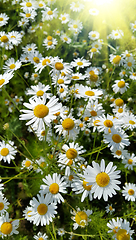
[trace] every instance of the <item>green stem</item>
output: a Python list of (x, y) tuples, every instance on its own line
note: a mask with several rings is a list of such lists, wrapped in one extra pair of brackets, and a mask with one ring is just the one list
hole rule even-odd
[(18, 111), (20, 112), (19, 108), (18, 107), (8, 93), (4, 87), (2, 88), (5, 93), (13, 104)]

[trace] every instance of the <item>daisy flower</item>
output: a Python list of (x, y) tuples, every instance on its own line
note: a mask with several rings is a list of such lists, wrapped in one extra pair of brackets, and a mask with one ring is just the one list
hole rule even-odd
[(65, 43), (70, 44), (71, 42), (71, 38), (69, 38), (66, 34), (62, 34), (60, 37), (61, 40)]
[(10, 51), (13, 47), (13, 46), (9, 38), (9, 35), (7, 34), (3, 31), (4, 32), (0, 32), (0, 45), (3, 49), (3, 46), (6, 50), (10, 49)]
[[(34, 166), (34, 170), (38, 173), (40, 172), (41, 174), (45, 173), (43, 171), (48, 165), (48, 164), (45, 159), (46, 158), (41, 157), (37, 160), (36, 161), (36, 166)], [(43, 169), (43, 170), (42, 171), (42, 169)]]
[(121, 121), (116, 118), (115, 118), (111, 115), (107, 114), (107, 118), (105, 115), (99, 116), (97, 118), (98, 122), (99, 120), (98, 124), (98, 128), (97, 126), (98, 131), (104, 131), (105, 134), (107, 134), (111, 132), (111, 129), (121, 128)]
[(131, 28), (134, 33), (136, 30), (136, 20), (134, 23), (130, 23)]
[(136, 197), (136, 185), (132, 183), (125, 183), (125, 186), (123, 186), (122, 195), (123, 196), (125, 197), (125, 200), (131, 201), (135, 201)]
[(81, 22), (78, 20), (72, 20), (68, 23), (68, 27), (70, 27), (67, 29), (73, 31), (75, 35), (79, 34), (83, 28), (83, 26), (82, 22)]
[(51, 76), (58, 75), (63, 74), (61, 73), (66, 74), (70, 74), (71, 72), (71, 67), (69, 63), (64, 63), (62, 58), (61, 60), (58, 56), (57, 56), (58, 57), (54, 57), (52, 60), (51, 64), (52, 70), (50, 72)]
[(66, 175), (70, 175), (70, 171), (71, 167), (74, 168), (76, 167), (76, 162), (83, 162), (85, 159), (79, 155), (83, 153), (87, 150), (85, 150), (84, 151), (83, 146), (79, 146), (79, 144), (77, 143), (72, 142), (70, 143), (69, 144), (69, 145), (64, 144), (62, 147), (62, 153), (60, 153), (58, 157), (59, 157), (58, 163), (60, 164), (57, 166), (61, 167), (61, 169), (65, 168), (65, 173)]
[(58, 228), (57, 232), (59, 236), (61, 236), (65, 235), (65, 231), (64, 228)]
[(50, 36), (50, 37), (49, 41), (48, 38), (47, 40), (48, 36), (45, 40), (44, 38), (43, 45), (44, 46), (45, 46), (47, 50), (51, 49), (55, 49), (55, 48), (57, 44), (58, 43), (56, 39)]
[(19, 226), (19, 220), (13, 220), (13, 222), (11, 218), (9, 218), (9, 215), (7, 211), (6, 214), (7, 215), (2, 215), (0, 218), (0, 233), (2, 238), (10, 236), (14, 234), (18, 234), (19, 232), (16, 230)]
[(117, 39), (121, 39), (122, 37), (123, 35), (124, 37), (124, 34), (122, 30), (112, 30), (111, 35), (110, 33), (110, 38), (111, 38), (115, 40)]
[(95, 8), (91, 8), (90, 10), (89, 8), (89, 14), (95, 16), (97, 16), (99, 14), (99, 10)]
[(59, 112), (62, 106), (62, 104), (60, 103), (58, 103), (58, 99), (54, 96), (50, 98), (50, 99), (46, 104), (46, 96), (43, 96), (43, 99), (38, 98), (30, 99), (29, 100), (30, 103), (24, 103), (24, 106), (31, 110), (20, 110), (25, 114), (20, 115), (20, 120), (28, 120), (30, 121), (25, 124), (27, 125), (31, 125), (32, 127), (33, 128), (38, 130), (39, 131), (45, 127), (44, 124), (49, 125), (52, 120), (56, 118), (55, 113)]
[(32, 44), (28, 44), (24, 47), (22, 47), (22, 49), (23, 53), (27, 53), (25, 54), (29, 53), (30, 54), (32, 52), (36, 52), (34, 51), (38, 48), (37, 47), (35, 43), (30, 43)]
[(119, 75), (121, 78), (128, 77), (128, 75), (125, 69), (122, 69), (119, 74)]
[(40, 82), (39, 81), (38, 85), (34, 86), (31, 86), (31, 89), (27, 89), (26, 94), (27, 95), (33, 96), (29, 99), (35, 99), (35, 97), (37, 97), (41, 99), (43, 98), (43, 94), (44, 96), (45, 94), (46, 98), (50, 98), (51, 97), (51, 93), (47, 93), (48, 90), (50, 90), (50, 86), (48, 85), (45, 86), (45, 85)]
[(102, 96), (103, 94), (102, 90), (92, 89), (91, 87), (85, 86), (84, 87), (83, 85), (79, 87), (78, 90), (78, 94), (82, 97), (87, 101), (88, 100), (92, 102), (96, 100)]
[(120, 55), (118, 55), (110, 54), (110, 59), (109, 59), (111, 63), (115, 66), (120, 66), (121, 65), (123, 60), (122, 59)]
[(37, 65), (40, 61), (42, 59), (42, 55), (38, 52), (40, 51), (33, 51), (35, 52), (31, 51), (30, 50), (29, 57), (29, 61), (33, 64), (35, 65), (33, 66), (37, 66)]
[(128, 110), (126, 104), (122, 105), (124, 106), (117, 107), (111, 110), (113, 111), (115, 117), (121, 120), (123, 119), (121, 118), (124, 118), (126, 114), (127, 116)]
[(41, 9), (46, 7), (45, 3), (43, 2), (45, 1), (38, 1), (37, 3), (36, 1), (37, 8)]
[(21, 61), (17, 60), (16, 63), (14, 58), (11, 58), (7, 60), (3, 66), (3, 68), (6, 72), (7, 73), (13, 73), (13, 72), (21, 67)]
[(50, 174), (46, 176), (47, 177), (42, 179), (44, 183), (44, 185), (41, 185), (40, 188), (41, 189), (40, 192), (45, 194), (50, 197), (50, 201), (53, 202), (57, 203), (57, 202), (59, 203), (64, 202), (64, 199), (60, 193), (67, 193), (66, 189), (67, 185), (65, 181), (64, 182), (64, 177), (61, 178), (61, 175), (56, 173), (53, 173), (53, 174), (52, 178)]
[(4, 189), (4, 184), (1, 183), (2, 179), (1, 181), (1, 177), (0, 179), (0, 194), (2, 194), (2, 190)]
[(128, 151), (121, 148), (116, 148), (111, 150), (111, 154), (112, 154), (114, 158), (122, 159), (127, 156), (128, 152)]
[(13, 99), (16, 105), (22, 104), (23, 99), (22, 96), (18, 97), (17, 94)]
[(7, 24), (8, 23), (9, 17), (4, 13), (0, 13), (0, 27), (1, 27)]
[(53, 76), (52, 79), (52, 85), (57, 85), (58, 86), (68, 84), (70, 84), (71, 80), (66, 76), (61, 76), (61, 74), (58, 76)]
[(0, 74), (0, 88), (1, 88), (8, 83), (9, 83), (9, 81), (13, 76), (13, 74), (11, 73), (3, 73), (5, 74)]
[(70, 75), (71, 79), (72, 80), (76, 81), (80, 80), (83, 80), (87, 77), (81, 73), (77, 72), (78, 73), (72, 73), (71, 77)]
[(77, 136), (79, 132), (79, 130), (77, 128), (77, 122), (74, 117), (73, 118), (71, 114), (67, 116), (63, 116), (63, 120), (61, 120), (61, 125), (57, 125), (54, 127), (59, 134), (59, 135), (62, 134), (63, 134), (63, 136), (68, 138), (69, 139), (73, 139), (74, 141)]
[(38, 81), (39, 79), (39, 74), (37, 73), (32, 73), (31, 78), (30, 76), (30, 80), (34, 81)]
[(120, 190), (120, 187), (117, 185), (121, 183), (121, 182), (117, 180), (121, 176), (119, 175), (120, 171), (119, 170), (115, 171), (115, 169), (118, 167), (114, 166), (113, 168), (113, 162), (109, 162), (106, 168), (105, 167), (105, 163), (104, 159), (102, 159), (100, 165), (97, 163), (93, 161), (92, 163), (93, 167), (92, 167), (88, 165), (86, 169), (85, 167), (84, 173), (82, 176), (85, 181), (88, 182), (88, 185), (92, 185), (92, 193), (94, 193), (94, 198), (98, 198), (99, 200), (103, 195), (104, 200), (107, 201), (109, 196), (111, 197), (116, 194), (115, 190)]
[(100, 53), (98, 49), (94, 47), (92, 47), (88, 52), (90, 58), (92, 58), (94, 54), (99, 53)]
[(9, 38), (12, 44), (16, 46), (17, 46), (21, 43), (22, 39), (23, 36), (17, 31), (13, 31), (8, 33), (9, 34)]
[(70, 9), (74, 12), (79, 12), (84, 9), (84, 5), (79, 2), (72, 2), (70, 5)]
[(26, 158), (26, 159), (22, 161), (22, 165), (21, 169), (27, 168), (25, 169), (32, 170), (33, 168), (33, 163), (30, 159)]
[(104, 134), (104, 139), (102, 140), (106, 143), (108, 143), (108, 148), (109, 146), (111, 150), (116, 149), (124, 149), (125, 146), (129, 146), (130, 143), (128, 139), (129, 136), (126, 134), (125, 133), (123, 130), (111, 129), (111, 133), (109, 134)]
[(27, 206), (23, 212), (23, 217), (24, 215), (25, 219), (31, 222), (32, 222), (33, 216), (32, 218), (31, 213), (33, 209), (33, 208), (29, 206)]
[(69, 22), (70, 18), (69, 14), (65, 13), (63, 14), (61, 14), (59, 18), (60, 19), (62, 24), (67, 24), (65, 23)]
[(27, 10), (28, 9), (35, 9), (36, 5), (36, 2), (33, 0), (28, 0), (30, 1), (24, 0), (20, 3), (20, 4), (23, 11)]
[(71, 62), (72, 67), (76, 67), (78, 71), (81, 67), (82, 68), (87, 67), (91, 65), (92, 64), (88, 61), (90, 60), (87, 60), (82, 57), (82, 58), (73, 59), (75, 60)]
[(116, 93), (120, 92), (122, 94), (126, 91), (129, 86), (130, 85), (123, 80), (125, 79), (120, 79), (122, 80), (115, 80), (115, 84), (112, 85), (113, 91)]
[(130, 223), (125, 220), (127, 219), (117, 218), (117, 222), (115, 219), (110, 220), (108, 224), (107, 222), (107, 226), (112, 230), (107, 231), (110, 232), (114, 233), (113, 238), (116, 240), (122, 239), (122, 240), (126, 239), (127, 240), (132, 240), (132, 237), (131, 236), (134, 232), (134, 230), (131, 230), (130, 225), (129, 227)]
[(25, 9), (23, 13), (21, 12), (20, 11), (20, 16), (25, 19), (33, 21), (35, 21), (35, 17), (37, 16), (37, 12), (33, 9)]
[(91, 189), (92, 187), (92, 185), (88, 185), (88, 184), (89, 183), (84, 180), (77, 179), (79, 180), (73, 179), (73, 181), (71, 185), (72, 190), (73, 192), (74, 190), (75, 194), (81, 194), (82, 192), (81, 202), (83, 202), (85, 198), (89, 196), (89, 200), (92, 201), (93, 198)]
[(92, 213), (92, 210), (87, 209), (86, 211), (85, 209), (81, 211), (81, 210), (78, 206), (77, 210), (74, 210), (70, 212), (72, 213), (70, 214), (75, 215), (70, 218), (74, 221), (73, 228), (75, 230), (79, 227), (83, 228), (86, 227), (91, 220), (90, 218), (89, 218)]
[(129, 72), (130, 74), (129, 78), (133, 80), (136, 80), (136, 72), (135, 71), (131, 71)]
[(34, 196), (33, 198), (30, 202), (31, 208), (32, 206), (32, 211), (30, 212), (31, 216), (31, 219), (36, 226), (38, 226), (40, 224), (42, 226), (47, 225), (45, 224), (49, 225), (49, 223), (53, 221), (53, 219), (57, 213), (57, 211), (55, 210), (57, 207), (56, 203), (53, 203), (49, 200), (51, 200), (51, 197), (49, 195), (45, 195), (45, 197), (42, 193), (41, 195), (37, 194), (38, 201)]
[(24, 17), (22, 18), (20, 18), (22, 19), (18, 21), (18, 27), (22, 27), (25, 28), (29, 23), (29, 19), (28, 19)]
[(43, 57), (40, 61), (40, 62), (35, 65), (35, 72), (39, 71), (40, 74), (44, 68), (48, 66), (52, 66), (51, 65), (53, 59), (50, 55), (49, 57), (44, 57), (46, 58)]
[(91, 40), (95, 40), (99, 39), (99, 32), (95, 31), (90, 31), (88, 34), (88, 38)]
[(125, 66), (123, 67), (127, 69), (131, 69), (135, 68), (136, 63), (134, 58), (133, 57), (133, 56), (130, 57), (124, 60), (125, 61), (123, 66)]
[(122, 127), (128, 130), (129, 129), (132, 131), (135, 127), (136, 129), (136, 116), (132, 113), (126, 112), (126, 114), (124, 115)]
[(44, 234), (40, 232), (38, 232), (38, 234), (33, 236), (34, 239), (39, 240), (44, 240), (48, 239), (48, 237), (45, 232)]
[(110, 216), (115, 210), (112, 206), (112, 204), (108, 204), (105, 208), (106, 209), (106, 213), (110, 213)]
[(52, 8), (46, 7), (45, 10), (41, 11), (42, 15), (42, 21), (43, 23), (46, 19), (47, 20), (51, 21), (53, 18), (57, 18), (58, 14), (57, 8), (56, 8), (53, 10), (50, 9)]
[(85, 72), (86, 76), (89, 80), (88, 84), (92, 83), (96, 85), (97, 85), (97, 84), (99, 80), (99, 72), (97, 68), (95, 67), (91, 67), (87, 68), (87, 70)]
[(134, 168), (136, 165), (136, 157), (134, 153), (130, 154), (131, 153), (126, 153), (128, 154), (123, 155), (123, 158), (122, 163), (126, 165), (124, 167), (128, 169), (129, 170), (133, 170), (133, 166)]
[(2, 159), (5, 163), (7, 161), (10, 165), (10, 161), (13, 159), (15, 159), (15, 155), (17, 152), (17, 150), (14, 150), (18, 147), (14, 146), (13, 148), (14, 142), (9, 140), (8, 144), (7, 142), (6, 144), (5, 141), (0, 142), (0, 162)]
[(123, 99), (119, 98), (115, 99), (112, 100), (114, 100), (110, 106), (116, 108), (122, 107), (124, 104), (124, 103)]

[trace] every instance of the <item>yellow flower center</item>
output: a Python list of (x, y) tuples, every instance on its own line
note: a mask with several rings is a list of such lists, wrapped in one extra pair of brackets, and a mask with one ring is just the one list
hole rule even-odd
[(28, 217), (32, 217), (31, 216), (29, 213), (33, 211), (28, 211), (27, 214)]
[(79, 126), (81, 129), (83, 127), (83, 123), (80, 123)]
[(69, 181), (72, 181), (73, 177), (74, 179), (73, 175), (69, 175)]
[(47, 39), (49, 41), (51, 41), (52, 40), (52, 36), (48, 36)]
[(46, 105), (42, 104), (38, 104), (34, 109), (33, 112), (34, 110), (34, 115), (38, 118), (43, 118), (48, 115), (49, 111), (49, 109)]
[(118, 36), (118, 33), (115, 33), (115, 36)]
[(8, 222), (4, 222), (1, 226), (0, 230), (3, 234), (7, 235), (11, 233), (12, 229), (12, 224)]
[(109, 206), (109, 210), (112, 211), (113, 210), (112, 206)]
[(41, 162), (40, 166), (42, 167), (46, 166), (46, 163), (45, 162)]
[(107, 119), (107, 120), (104, 121), (104, 125), (109, 128), (111, 128), (113, 126), (113, 122), (112, 121)]
[(57, 70), (62, 70), (64, 67), (62, 63), (60, 62), (56, 62), (55, 67)]
[(58, 84), (63, 84), (64, 82), (64, 80), (62, 79), (58, 79), (57, 83), (58, 81)]
[(78, 28), (77, 24), (75, 24), (74, 23), (73, 28)]
[(31, 7), (32, 6), (31, 2), (27, 2), (26, 5), (27, 7)]
[(121, 56), (117, 55), (117, 56), (113, 58), (113, 63), (115, 64), (119, 64), (121, 59)]
[(45, 136), (45, 133), (47, 132), (43, 131), (41, 133), (42, 136)]
[(123, 111), (122, 107), (121, 109), (120, 107), (118, 110), (119, 113), (122, 113)]
[(133, 63), (129, 62), (126, 64), (130, 67), (133, 65), (131, 64)]
[(5, 79), (0, 79), (0, 87), (5, 81)]
[(67, 130), (68, 131), (73, 129), (74, 127), (74, 121), (72, 119), (68, 118), (67, 118), (65, 119), (64, 119), (62, 123), (62, 128), (63, 126), (64, 130)]
[(10, 37), (12, 38), (17, 38), (14, 36), (14, 35)]
[(87, 222), (87, 215), (84, 211), (80, 211), (76, 213), (78, 214), (75, 215), (75, 220), (77, 224), (83, 227), (85, 226), (85, 222)]
[(133, 73), (133, 76), (136, 76), (136, 73)]
[(123, 71), (122, 74), (125, 75), (126, 73), (126, 71)]
[(126, 57), (130, 57), (130, 56), (129, 52), (127, 55), (126, 53)]
[(116, 155), (120, 156), (122, 153), (120, 150), (118, 150), (114, 153), (116, 153)]
[(90, 112), (91, 116), (97, 116), (97, 112), (93, 110)]
[(0, 212), (4, 207), (4, 206), (3, 202), (0, 202)]
[(79, 4), (75, 4), (74, 6), (75, 8), (79, 8)]
[(39, 3), (39, 7), (43, 7), (43, 4), (41, 3)]
[(47, 62), (50, 63), (50, 60), (48, 59), (44, 59), (42, 62), (43, 67), (45, 65), (47, 65)]
[(102, 173), (97, 174), (96, 179), (96, 183), (101, 187), (105, 187), (109, 184), (110, 180), (110, 178), (108, 174), (104, 172), (100, 172)]
[(95, 48), (98, 48), (99, 47), (98, 44), (95, 44)]
[(79, 79), (79, 77), (77, 76), (73, 76), (72, 79)]
[(11, 64), (10, 67), (10, 69), (14, 69), (16, 67), (15, 64)]
[(69, 159), (73, 159), (77, 157), (77, 150), (73, 148), (69, 148), (66, 153), (67, 158)]
[(92, 48), (91, 51), (92, 52), (96, 52), (98, 50), (96, 48)]
[(112, 139), (115, 143), (120, 143), (122, 139), (120, 136), (121, 135), (115, 134), (113, 134)]
[(73, 164), (73, 160), (71, 158), (67, 164), (68, 165), (72, 165)]
[(92, 91), (89, 90), (85, 92), (85, 95), (90, 96), (94, 96), (96, 94)]
[(25, 167), (29, 167), (31, 165), (31, 161), (27, 160), (25, 163)]
[(0, 21), (3, 21), (3, 19), (4, 18), (0, 17)]
[(136, 29), (136, 24), (132, 27)]
[(66, 37), (63, 38), (65, 39), (63, 40), (68, 41), (68, 38)]
[(44, 92), (45, 91), (40, 90), (38, 91), (37, 91), (36, 95), (39, 96), (43, 96)]
[(60, 88), (59, 92), (62, 93), (64, 92), (64, 88)]
[(59, 191), (59, 185), (56, 183), (52, 183), (49, 188), (49, 191), (53, 194), (57, 194)]
[(41, 236), (38, 240), (44, 240)]
[(118, 83), (118, 87), (121, 88), (123, 88), (125, 86), (125, 82), (123, 81), (119, 81)]
[(28, 18), (32, 15), (30, 13), (26, 13), (26, 17)]
[(3, 35), (5, 36), (3, 36), (0, 38), (1, 42), (5, 42), (4, 43), (8, 42), (8, 40), (9, 40), (7, 36)]
[(125, 229), (119, 229), (119, 231), (118, 231), (116, 236), (117, 240), (130, 240), (130, 237), (129, 232), (127, 235), (127, 230)]
[(35, 79), (37, 76), (38, 78), (38, 74), (34, 74)]
[(63, 22), (65, 19), (66, 21), (66, 17), (62, 17)]
[(92, 186), (93, 185), (86, 185), (89, 183), (83, 180), (83, 186), (85, 190), (90, 191)]
[(48, 11), (47, 13), (48, 15), (52, 15), (54, 13), (52, 11)]
[(96, 120), (93, 122), (94, 126), (99, 126), (99, 124), (97, 124), (101, 121), (100, 120)]
[(115, 100), (115, 104), (120, 107), (121, 106), (125, 103), (124, 102), (123, 100), (119, 98), (120, 99), (117, 99)]
[(35, 63), (39, 63), (40, 61), (38, 57), (34, 57), (33, 59)]
[(85, 117), (84, 120), (85, 121), (89, 120), (89, 117)]
[(4, 148), (0, 150), (2, 151), (0, 152), (2, 156), (7, 156), (9, 153), (9, 149), (8, 148)]
[(90, 75), (90, 79), (92, 82), (96, 82), (98, 79), (98, 75), (95, 74), (94, 71), (90, 71), (89, 73)]
[(96, 34), (92, 34), (92, 37), (95, 38), (96, 36)]
[(133, 189), (129, 189), (128, 192), (129, 195), (134, 195), (134, 190)]
[(15, 101), (18, 102), (20, 101), (18, 97)]
[(78, 66), (82, 66), (83, 64), (83, 62), (77, 62), (77, 64)]
[(48, 209), (47, 205), (43, 203), (41, 203), (37, 208), (37, 212), (41, 215), (45, 215), (47, 213)]
[(50, 46), (53, 44), (52, 41), (49, 41), (48, 44)]
[(130, 166), (133, 162), (133, 160), (132, 159), (128, 159), (128, 164), (130, 164)]
[(129, 124), (135, 125), (134, 124), (136, 123), (132, 120), (129, 120)]

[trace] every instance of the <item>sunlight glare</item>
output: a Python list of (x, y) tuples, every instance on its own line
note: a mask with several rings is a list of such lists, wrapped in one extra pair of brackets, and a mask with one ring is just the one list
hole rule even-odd
[(113, 0), (94, 0), (94, 2), (98, 5), (102, 5), (111, 3)]

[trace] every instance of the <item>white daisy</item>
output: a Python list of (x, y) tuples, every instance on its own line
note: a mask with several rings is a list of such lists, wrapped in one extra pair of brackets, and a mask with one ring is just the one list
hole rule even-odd
[(24, 215), (25, 219), (31, 222), (32, 222), (33, 218), (31, 215), (31, 213), (33, 209), (32, 207), (28, 206), (27, 206), (23, 212), (23, 217)]
[(115, 66), (120, 66), (121, 65), (123, 60), (122, 59), (120, 55), (118, 55), (110, 54), (110, 59), (109, 59), (111, 63)]
[(123, 196), (125, 197), (125, 200), (131, 201), (135, 201), (136, 199), (136, 185), (132, 183), (125, 183), (125, 186), (123, 186), (122, 195)]
[(122, 148), (122, 150), (125, 146), (129, 146), (130, 143), (128, 139), (129, 136), (126, 134), (125, 133), (123, 130), (111, 129), (111, 133), (109, 134), (104, 134), (104, 139), (102, 140), (106, 143), (108, 143), (108, 148), (109, 146), (111, 150), (115, 149), (119, 149)]
[(43, 99), (37, 98), (33, 99), (29, 99), (30, 104), (28, 103), (24, 103), (24, 106), (30, 109), (31, 110), (20, 110), (25, 114), (20, 115), (20, 120), (30, 120), (25, 124), (27, 125), (31, 125), (32, 127), (33, 128), (38, 130), (39, 131), (44, 128), (45, 128), (44, 124), (49, 125), (52, 120), (56, 118), (55, 113), (59, 112), (62, 106), (62, 104), (60, 103), (58, 103), (58, 99), (54, 96), (50, 98), (46, 105), (46, 98), (47, 97), (43, 96)]
[(81, 85), (78, 89), (78, 94), (82, 97), (87, 101), (88, 100), (92, 102), (96, 100), (102, 96), (103, 95), (103, 91), (101, 90), (93, 89), (90, 87)]
[(89, 8), (89, 14), (92, 15), (97, 16), (99, 14), (99, 10), (95, 8), (91, 8), (90, 10)]
[(99, 34), (100, 36), (99, 32), (95, 31), (90, 31), (88, 34), (89, 39), (91, 40), (95, 40), (99, 39)]
[(1, 47), (6, 49), (6, 50), (10, 49), (10, 51), (13, 47), (13, 44), (11, 42), (9, 38), (9, 35), (7, 34), (3, 31), (4, 32), (0, 32), (0, 45)]
[(7, 144), (5, 141), (0, 142), (0, 162), (2, 159), (5, 163), (7, 161), (10, 165), (10, 161), (15, 158), (15, 155), (17, 152), (16, 148), (18, 147), (12, 145), (14, 145), (14, 142), (9, 140)]
[(114, 190), (120, 190), (120, 186), (119, 188), (118, 184), (122, 183), (116, 179), (120, 178), (120, 175), (117, 175), (121, 172), (119, 170), (115, 171), (115, 169), (118, 167), (114, 166), (113, 168), (113, 162), (109, 162), (109, 163), (105, 169), (105, 163), (104, 159), (102, 159), (100, 165), (97, 163), (93, 161), (92, 163), (93, 167), (92, 167), (88, 165), (86, 169), (85, 167), (84, 173), (82, 176), (85, 181), (88, 182), (88, 185), (92, 185), (92, 193), (94, 193), (94, 198), (98, 198), (99, 200), (103, 195), (104, 200), (107, 201), (109, 196), (111, 197), (116, 194), (116, 191)]
[(35, 21), (35, 17), (37, 16), (37, 12), (33, 9), (28, 9), (30, 8), (26, 9), (25, 9), (23, 13), (21, 11), (19, 15), (23, 18), (28, 20)]
[(130, 23), (132, 31), (135, 32), (136, 30), (136, 20), (134, 23)]
[(107, 213), (110, 213), (110, 216), (115, 210), (112, 206), (112, 204), (108, 204), (105, 208)]
[(8, 33), (9, 34), (9, 38), (12, 44), (16, 46), (17, 46), (21, 43), (22, 39), (23, 36), (17, 31), (13, 31)]
[(71, 38), (68, 37), (67, 34), (63, 33), (60, 37), (61, 40), (65, 43), (70, 44), (71, 42)]
[(35, 99), (35, 97), (37, 97), (41, 99), (43, 98), (43, 94), (44, 95), (49, 99), (51, 97), (51, 93), (46, 92), (49, 90), (50, 90), (50, 86), (48, 85), (45, 86), (45, 85), (40, 82), (37, 84), (39, 85), (33, 86), (32, 85), (30, 89), (27, 89), (26, 94), (26, 95), (30, 95), (32, 97), (29, 99)]
[(47, 50), (51, 49), (55, 49), (56, 46), (58, 42), (56, 39), (50, 36), (50, 39), (49, 40), (47, 39), (49, 36), (47, 38), (43, 40), (43, 44), (42, 45), (46, 47)]
[(87, 60), (82, 57), (82, 58), (73, 59), (75, 60), (71, 62), (71, 64), (72, 66), (77, 68), (78, 71), (81, 67), (82, 68), (87, 67), (92, 64), (88, 61), (90, 60)]
[(6, 73), (13, 73), (13, 72), (21, 67), (21, 61), (17, 60), (16, 62), (14, 58), (11, 58), (7, 60), (3, 66), (3, 70), (4, 69)]
[(0, 194), (0, 212), (1, 216), (3, 214), (5, 214), (6, 210), (7, 212), (8, 206), (10, 203), (6, 200), (8, 199), (4, 198), (5, 197)]
[(58, 228), (57, 232), (59, 236), (63, 236), (65, 233), (65, 232), (64, 228)]
[(79, 12), (84, 9), (84, 5), (82, 4), (78, 1), (79, 2), (72, 2), (70, 5), (70, 9), (74, 12)]
[(89, 224), (87, 223), (91, 221), (91, 219), (89, 218), (92, 213), (92, 210), (87, 209), (89, 210), (87, 210), (83, 209), (85, 210), (80, 210), (80, 208), (76, 208), (78, 209), (76, 210), (71, 211), (71, 214), (75, 216), (73, 216), (70, 218), (74, 221), (73, 228), (75, 230), (79, 227), (83, 228)]
[(88, 185), (88, 184), (89, 183), (84, 180), (77, 179), (73, 179), (71, 186), (73, 192), (74, 190), (75, 194), (81, 194), (82, 192), (81, 202), (83, 202), (86, 197), (89, 197), (89, 199), (91, 202), (93, 198), (91, 189), (92, 187), (92, 185)]
[(40, 232), (38, 232), (38, 234), (33, 236), (34, 239), (39, 240), (44, 240), (48, 239), (48, 237), (45, 232), (44, 234)]
[(7, 215), (2, 215), (0, 218), (0, 233), (2, 238), (10, 236), (14, 234), (18, 234), (19, 232), (16, 230), (19, 226), (19, 220), (11, 220), (13, 219), (9, 218), (9, 215), (7, 211), (6, 214)]
[(30, 202), (31, 208), (32, 206), (32, 211), (30, 212), (33, 223), (34, 224), (37, 226), (40, 224), (42, 226), (47, 224), (48, 226), (49, 224), (49, 223), (53, 221), (53, 219), (57, 213), (57, 211), (55, 210), (57, 207), (56, 203), (53, 203), (49, 200), (51, 200), (51, 197), (49, 195), (45, 195), (45, 197), (42, 193), (41, 195), (37, 194), (38, 201), (34, 196), (33, 198)]
[(122, 163), (126, 165), (124, 167), (130, 170), (131, 169), (132, 171), (134, 166), (135, 168), (136, 164), (136, 157), (134, 153), (130, 154), (131, 153), (126, 153), (128, 154), (123, 155), (123, 158)]
[(81, 22), (78, 20), (71, 20), (68, 24), (68, 28), (69, 26), (68, 30), (70, 30), (75, 33), (73, 34), (77, 36), (79, 33), (80, 33), (83, 28), (83, 26), (82, 22)]
[(130, 85), (123, 80), (125, 79), (120, 79), (122, 80), (115, 80), (115, 84), (112, 85), (113, 91), (116, 93), (120, 92), (122, 94), (126, 91), (129, 86)]
[(59, 18), (60, 19), (62, 24), (67, 24), (65, 23), (69, 22), (70, 18), (70, 15), (66, 13), (62, 14), (61, 14)]
[(122, 127), (128, 130), (130, 129), (132, 131), (135, 127), (136, 129), (136, 116), (132, 113), (127, 112), (124, 116), (123, 120)]
[(58, 14), (57, 8), (56, 8), (53, 10), (50, 9), (52, 8), (46, 7), (45, 10), (41, 11), (42, 13), (42, 22), (44, 22), (46, 20), (50, 20), (50, 22), (53, 18), (57, 18)]
[(48, 166), (48, 163), (47, 163), (45, 158), (44, 157), (40, 157), (37, 161), (36, 159), (36, 166), (34, 166), (34, 170), (38, 173), (40, 172), (42, 175), (44, 173), (44, 169)]
[(6, 25), (8, 22), (9, 18), (6, 13), (0, 13), (0, 27)]
[(21, 169), (27, 168), (25, 169), (32, 170), (33, 168), (33, 163), (30, 159), (26, 158), (27, 159), (23, 160), (21, 165), (22, 165)]
[(37, 47), (35, 43), (30, 43), (32, 44), (28, 44), (24, 47), (22, 47), (23, 54), (24, 53), (29, 53), (30, 54), (32, 52), (36, 52), (34, 51), (38, 48)]
[(64, 202), (64, 199), (60, 193), (67, 193), (66, 189), (67, 185), (65, 181), (64, 182), (64, 177), (61, 177), (61, 175), (56, 173), (53, 173), (53, 174), (52, 178), (50, 174), (44, 178), (42, 179), (45, 184), (40, 186), (40, 192), (44, 193), (45, 194), (49, 195), (51, 203), (52, 202), (59, 203)]
[(9, 83), (9, 81), (13, 76), (13, 74), (11, 73), (3, 73), (5, 74), (0, 74), (0, 88), (1, 88), (8, 83)]
[(50, 66), (51, 66), (51, 64), (53, 59), (50, 55), (49, 57), (45, 57), (44, 59), (44, 56), (36, 66), (35, 64), (35, 72), (39, 71), (40, 74), (41, 72), (45, 67)]

